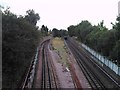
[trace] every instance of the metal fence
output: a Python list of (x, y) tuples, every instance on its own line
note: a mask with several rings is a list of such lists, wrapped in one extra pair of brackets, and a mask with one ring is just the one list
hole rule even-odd
[[(119, 65), (117, 65), (110, 60), (108, 59), (104, 56), (103, 56), (96, 52), (95, 51), (84, 44), (82, 44), (83, 49), (84, 48), (93, 55), (92, 58), (96, 57), (94, 58), (98, 58), (93, 60), (97, 60), (95, 61), (97, 62), (103, 66), (104, 65), (106, 65), (107, 66), (117, 74), (120, 76), (120, 67), (117, 66)], [(93, 56), (94, 56), (95, 57), (93, 57)]]

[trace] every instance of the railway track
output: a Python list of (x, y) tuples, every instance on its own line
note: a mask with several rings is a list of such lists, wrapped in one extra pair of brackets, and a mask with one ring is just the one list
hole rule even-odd
[(90, 85), (92, 89), (102, 89), (115, 88), (120, 89), (120, 87), (118, 83), (114, 81), (112, 77), (108, 76), (105, 72), (105, 71), (102, 70), (97, 64), (93, 62), (92, 58), (87, 55), (87, 53), (82, 50), (83, 49), (79, 47), (73, 42), (69, 39), (66, 39), (66, 42), (68, 46), (72, 52), (77, 62), (84, 74)]
[(41, 89), (47, 88), (51, 89), (55, 88), (53, 89), (56, 89), (58, 88), (57, 82), (56, 75), (54, 71), (53, 65), (50, 59), (48, 47), (50, 40), (48, 40), (44, 42), (42, 50), (42, 76), (41, 85)]
[[(59, 85), (58, 84), (57, 80), (57, 76), (56, 76), (52, 61), (50, 60), (49, 49), (49, 45), (50, 39), (48, 39), (46, 40), (41, 43), (41, 47), (38, 49), (43, 50), (41, 51), (43, 52), (38, 54), (39, 50), (37, 50), (37, 53), (33, 60), (32, 60), (30, 65), (27, 71), (21, 86), (19, 87), (23, 90), (25, 90), (30, 88), (32, 88), (30, 89), (35, 88), (33, 84), (34, 84), (34, 80), (37, 76), (35, 75), (35, 71), (38, 71), (35, 69), (41, 69), (42, 73), (41, 74), (41, 80), (39, 84), (40, 84), (40, 89), (50, 88), (49, 89), (51, 90), (52, 88), (57, 89)], [(38, 61), (37, 62), (38, 56), (39, 55), (42, 54), (41, 57), (42, 55), (42, 69), (40, 68), (36, 68), (36, 64)]]

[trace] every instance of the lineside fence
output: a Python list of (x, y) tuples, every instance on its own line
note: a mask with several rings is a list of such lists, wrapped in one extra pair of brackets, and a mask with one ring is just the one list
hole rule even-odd
[(35, 75), (36, 63), (37, 65), (38, 60), (38, 56), (39, 48), (37, 48), (35, 56), (32, 63), (32, 67), (30, 73), (27, 84), (27, 86), (26, 84), (27, 88), (32, 88), (33, 82)]
[[(103, 56), (96, 52), (95, 51), (84, 44), (83, 43), (81, 44), (83, 48), (84, 48), (93, 55), (92, 58), (96, 57), (94, 58), (98, 58), (96, 59), (94, 59), (94, 60), (103, 66), (104, 65), (106, 65), (107, 66), (117, 74), (120, 76), (120, 67), (114, 63), (110, 60), (108, 59), (104, 56)], [(94, 56), (95, 57), (93, 57), (93, 56)]]

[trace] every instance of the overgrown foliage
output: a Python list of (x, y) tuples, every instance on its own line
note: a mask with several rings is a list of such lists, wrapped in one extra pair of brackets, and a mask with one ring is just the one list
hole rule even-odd
[(26, 67), (27, 69), (31, 61), (33, 56), (34, 56), (36, 48), (38, 45), (39, 40), (41, 36), (40, 32), (36, 26), (37, 21), (40, 19), (39, 15), (34, 12), (33, 10), (29, 10), (27, 11), (28, 15), (24, 16), (26, 17), (22, 16), (18, 17), (18, 16), (12, 13), (8, 10), (8, 9), (3, 12), (2, 13), (2, 47), (2, 74), (3, 80), (2, 84), (3, 88), (16, 88), (18, 84), (22, 78), (22, 75), (25, 73)]
[(48, 30), (47, 26), (42, 25), (41, 30), (41, 32), (43, 36), (47, 36), (48, 34)]
[(68, 32), (69, 36), (76, 36), (78, 37), (78, 41), (79, 40), (83, 43), (84, 43), (95, 50), (96, 51), (100, 53), (104, 56), (108, 57), (111, 60), (115, 62), (120, 65), (120, 17), (116, 17), (118, 18), (116, 20), (118, 21), (114, 24), (116, 25), (113, 25), (113, 29), (109, 30), (104, 26), (104, 21), (100, 22), (98, 25), (94, 26), (92, 26), (90, 22), (86, 21), (86, 20), (81, 22), (80, 24), (76, 25), (72, 25), (68, 27)]
[(59, 37), (68, 36), (68, 32), (67, 31), (63, 29), (59, 30), (55, 28), (53, 28), (52, 33), (53, 37)]
[(31, 10), (26, 11), (27, 15), (25, 15), (25, 18), (30, 24), (35, 25), (36, 25), (37, 22), (40, 18), (38, 13), (35, 13), (33, 9)]

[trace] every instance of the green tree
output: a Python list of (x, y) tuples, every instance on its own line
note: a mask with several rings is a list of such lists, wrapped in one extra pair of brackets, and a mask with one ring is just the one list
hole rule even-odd
[(75, 27), (77, 26), (72, 25), (67, 28), (68, 30), (69, 37), (70, 36), (73, 37), (71, 36), (76, 36), (76, 32)]
[(119, 43), (120, 45), (119, 40), (120, 42), (120, 17), (117, 17), (116, 22), (117, 23), (113, 24), (112, 23), (113, 27), (111, 30), (109, 30), (104, 26), (104, 22), (102, 19), (102, 23), (101, 21), (97, 26), (92, 26), (90, 22), (86, 20), (83, 21), (77, 25), (72, 25), (68, 27), (68, 32), (69, 36), (77, 36), (79, 41), (81, 41), (81, 42), (86, 44), (87, 45), (91, 48), (105, 56), (113, 60), (113, 61), (118, 60), (116, 61), (120, 62), (120, 57), (119, 59), (120, 54), (119, 49), (120, 51)]
[(27, 15), (25, 15), (25, 19), (30, 23), (33, 25), (36, 25), (37, 22), (40, 18), (39, 14), (34, 12), (33, 8), (32, 10), (28, 10), (26, 11)]
[(110, 53), (112, 50), (115, 44), (115, 40), (114, 33), (112, 32), (115, 32), (111, 30), (109, 31), (104, 31), (102, 35), (101, 33), (101, 35), (98, 39), (98, 45), (97, 45), (100, 50), (101, 53), (105, 56), (109, 57)]
[(41, 34), (42, 32), (43, 36), (47, 36), (48, 34), (48, 30), (47, 26), (42, 25), (41, 30)]
[(117, 17), (116, 22), (117, 23), (113, 24), (114, 35), (116, 43), (115, 44), (111, 52), (110, 51), (110, 56), (108, 57), (111, 57), (114, 62), (116, 59), (120, 66), (120, 17)]
[(53, 37), (60, 37), (60, 34), (58, 29), (54, 28), (53, 27), (52, 33)]
[(39, 34), (40, 33), (37, 29), (36, 31), (36, 27), (31, 24), (23, 17), (19, 17), (14, 14), (8, 10), (4, 11), (6, 12), (2, 12), (2, 45), (2, 77), (2, 84), (3, 88), (17, 88), (18, 84), (23, 77), (21, 76), (25, 73), (26, 67), (27, 69), (31, 61), (33, 56), (34, 56), (37, 45), (38, 47), (39, 37), (40, 39)]
[(120, 67), (120, 40), (118, 40), (115, 45), (113, 49), (110, 54), (110, 59), (111, 57), (113, 61), (116, 61), (116, 59)]
[(68, 36), (68, 34), (67, 30), (61, 29), (60, 31), (59, 29), (60, 37)]
[(77, 26), (78, 34), (78, 38), (79, 38), (81, 42), (86, 43), (86, 39), (87, 35), (91, 32), (92, 28), (92, 26), (90, 22), (86, 20), (84, 21), (83, 21)]

